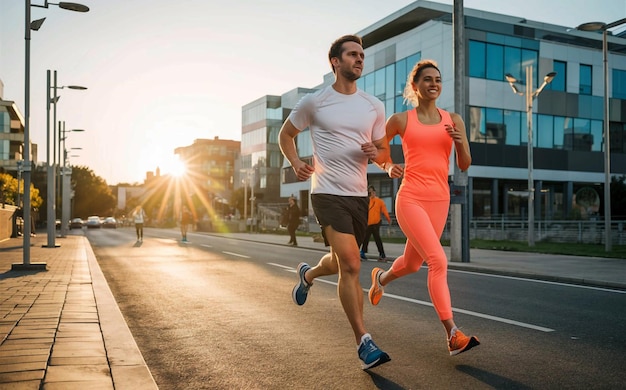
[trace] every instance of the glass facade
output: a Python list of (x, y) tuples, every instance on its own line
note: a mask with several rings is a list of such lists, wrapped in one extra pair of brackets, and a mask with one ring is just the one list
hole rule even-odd
[[(551, 115), (533, 114), (533, 147), (556, 149), (596, 151), (602, 151), (602, 121), (579, 118), (567, 118)], [(470, 107), (470, 142), (479, 143), (514, 145), (527, 145), (528, 133), (526, 119), (526, 112), (519, 112), (492, 108), (476, 107)]]
[(592, 95), (592, 66), (588, 65), (580, 64), (579, 75), (579, 95)]
[(613, 98), (626, 100), (626, 70), (613, 69), (611, 78), (612, 82)]
[[(365, 75), (357, 81), (357, 86), (361, 89), (379, 98), (385, 104), (385, 112), (387, 117), (396, 112), (401, 112), (409, 109), (410, 105), (405, 104), (403, 94), (407, 79), (408, 74), (416, 63), (420, 61), (421, 57), (421, 53), (416, 53), (387, 66)], [(399, 137), (395, 137), (389, 143), (399, 145), (401, 142)]]
[[(535, 155), (535, 168), (542, 172), (535, 177), (536, 218), (567, 218), (571, 207), (572, 188), (579, 184), (562, 178), (558, 171), (568, 171), (569, 178), (579, 175), (586, 185), (599, 186), (598, 179), (588, 179), (602, 173), (602, 153), (605, 149), (603, 133), (603, 96), (598, 93), (598, 65), (580, 63), (578, 58), (589, 58), (582, 52), (594, 48), (594, 56), (601, 54), (596, 47), (582, 41), (579, 47), (566, 32), (548, 31), (536, 26), (507, 24), (485, 18), (467, 17), (472, 22), (466, 25), (466, 73), (473, 88), (467, 91), (465, 119), (472, 151), (475, 156), (470, 184), (471, 218), (528, 218), (528, 183), (525, 176), (528, 140), (527, 114), (524, 110), (524, 96), (518, 96), (519, 105), (512, 104), (514, 98), (499, 96), (503, 93), (513, 95), (509, 89), (491, 88), (498, 83), (507, 83), (505, 75), (509, 74), (516, 79), (520, 91), (535, 90), (543, 83), (544, 72), (555, 71), (556, 75), (533, 106), (532, 131), (533, 147), (540, 149)], [(430, 36), (430, 27), (441, 36), (437, 20), (433, 20), (404, 35), (379, 39), (372, 32), (373, 46), (366, 48), (366, 56), (376, 62), (376, 68), (356, 81), (358, 87), (381, 100), (385, 106), (386, 116), (411, 109), (402, 96), (410, 70), (421, 58), (434, 58), (448, 71), (454, 67), (447, 52), (441, 53), (438, 45), (449, 45), (449, 36), (445, 34), (438, 43), (424, 42), (422, 36)], [(622, 153), (626, 152), (626, 111), (623, 102), (612, 102), (613, 111), (610, 126), (612, 152)], [(380, 189), (379, 195), (393, 199), (399, 183), (389, 180), (384, 173), (372, 170), (368, 179)], [(626, 70), (611, 69), (611, 99), (626, 99)], [(306, 130), (296, 138), (299, 155), (308, 158), (312, 155), (311, 140)], [(297, 181), (289, 168), (284, 168), (282, 183), (292, 185)], [(392, 152), (400, 151), (401, 139), (397, 137), (391, 140)], [(532, 65), (531, 85), (526, 86), (526, 69)], [(395, 61), (387, 53), (405, 53), (402, 59)], [(452, 27), (442, 22), (444, 32), (449, 33)], [(415, 47), (414, 53), (408, 56), (407, 46)], [(536, 180), (547, 176), (550, 180)]]
[(549, 84), (544, 88), (547, 90), (561, 91), (564, 92), (566, 91), (567, 79), (567, 63), (562, 61), (555, 60), (553, 63), (553, 69), (556, 75), (550, 84)]
[(525, 68), (529, 65), (533, 65), (533, 79), (536, 84), (537, 76), (538, 50), (538, 43), (532, 40), (510, 37), (497, 34), (487, 34), (489, 42), (483, 42), (475, 40), (469, 40), (469, 76), (472, 77), (501, 81), (505, 80), (505, 74), (510, 74), (521, 83), (525, 83)]

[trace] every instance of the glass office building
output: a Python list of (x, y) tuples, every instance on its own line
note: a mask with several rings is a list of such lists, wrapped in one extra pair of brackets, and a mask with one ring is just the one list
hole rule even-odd
[[(465, 53), (465, 106), (460, 113), (465, 121), (473, 159), (468, 185), (471, 219), (495, 218), (526, 219), (528, 210), (528, 134), (525, 98), (514, 93), (504, 75), (508, 74), (520, 81), (518, 90), (525, 91), (526, 69), (532, 69), (532, 91), (536, 90), (549, 72), (556, 72), (556, 76), (533, 102), (532, 127), (535, 204), (534, 211), (536, 220), (568, 219), (577, 211), (576, 195), (602, 194), (604, 179), (604, 150), (609, 146), (611, 153), (611, 175), (618, 176), (626, 175), (626, 38), (609, 34), (610, 145), (605, 145), (603, 135), (604, 79), (602, 55), (602, 34), (578, 31), (569, 26), (558, 26), (466, 8), (463, 41)], [(454, 80), (452, 6), (424, 1), (417, 1), (355, 34), (363, 38), (366, 57), (363, 75), (357, 86), (384, 101), (387, 116), (408, 109), (402, 97), (407, 75), (419, 59), (435, 59), (442, 74), (443, 90), (437, 105), (447, 110), (459, 112), (454, 108)], [(372, 164), (368, 170), (369, 179), (391, 211), (398, 185)], [(307, 193), (309, 184), (295, 181), (287, 162), (283, 162), (280, 194)], [(299, 154), (305, 158), (311, 157), (309, 137), (304, 131), (298, 138)], [(402, 163), (401, 140), (395, 138), (391, 143), (394, 162)], [(590, 215), (603, 213), (601, 195), (584, 212)], [(332, 83), (333, 74), (327, 74), (319, 88)], [(284, 120), (290, 111), (288, 106), (282, 104)], [(454, 172), (451, 158), (450, 175)]]

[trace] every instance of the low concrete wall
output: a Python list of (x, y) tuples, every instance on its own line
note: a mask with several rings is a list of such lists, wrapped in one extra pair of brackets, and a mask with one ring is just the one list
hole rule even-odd
[(17, 207), (10, 205), (4, 205), (4, 207), (0, 204), (0, 241), (10, 238), (12, 234), (13, 230), (13, 215)]

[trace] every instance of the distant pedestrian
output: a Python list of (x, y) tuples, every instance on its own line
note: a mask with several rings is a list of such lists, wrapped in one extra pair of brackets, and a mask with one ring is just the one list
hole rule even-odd
[(289, 233), (290, 237), (289, 245), (297, 246), (296, 231), (300, 223), (301, 213), (296, 201), (295, 197), (289, 197), (289, 205), (286, 210), (287, 214), (287, 229)]
[[(367, 161), (383, 162), (388, 160), (389, 150), (384, 128), (385, 116), (383, 103), (375, 97), (359, 89), (356, 82), (363, 73), (364, 52), (361, 38), (353, 35), (346, 35), (334, 41), (327, 55), (335, 78), (334, 83), (302, 98), (284, 123), (279, 134), (279, 144), (282, 152), (290, 164), (297, 178), (302, 181), (311, 178), (311, 203), (322, 232), (326, 246), (330, 246), (330, 252), (323, 256), (313, 268), (305, 263), (300, 263), (297, 268), (298, 282), (292, 291), (292, 298), (297, 305), (302, 305), (306, 302), (309, 290), (317, 277), (339, 274), (337, 290), (342, 307), (352, 328), (356, 342), (358, 356), (364, 370), (390, 361), (389, 356), (376, 345), (366, 330), (363, 317), (363, 295), (359, 277), (361, 265), (359, 249), (367, 224)], [(313, 151), (313, 164), (303, 161), (298, 154), (294, 138), (308, 127), (312, 139)], [(323, 361), (328, 357), (320, 356)]]
[(181, 214), (180, 223), (180, 227), (182, 238), (182, 242), (188, 242), (187, 238), (187, 234), (189, 226), (193, 221), (193, 216), (187, 207), (188, 206), (183, 206), (183, 208)]
[(382, 262), (386, 262), (386, 256), (380, 235), (381, 215), (384, 215), (388, 223), (391, 224), (391, 219), (385, 204), (383, 200), (377, 197), (375, 189), (373, 186), (369, 186), (368, 189), (369, 198), (368, 219), (368, 224), (361, 249), (361, 259), (366, 260), (366, 254), (368, 251), (368, 246), (371, 234), (373, 235), (379, 254), (378, 260)]
[(146, 217), (145, 211), (143, 209), (141, 205), (138, 205), (133, 212), (132, 215), (135, 224), (137, 239), (138, 243), (143, 241), (143, 230), (144, 224)]

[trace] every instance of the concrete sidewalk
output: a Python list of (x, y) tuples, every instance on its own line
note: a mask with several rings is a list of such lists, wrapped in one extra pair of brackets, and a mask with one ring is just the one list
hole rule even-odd
[[(58, 248), (45, 248), (47, 238), (45, 234), (31, 238), (30, 263), (45, 263), (45, 270), (12, 271), (12, 265), (23, 263), (22, 238), (14, 238), (0, 242), (0, 389), (158, 389), (156, 384), (115, 301), (86, 237), (70, 235), (57, 239)], [(622, 289), (626, 290), (626, 260), (479, 250), (471, 249), (470, 263), (449, 263), (450, 268)], [(190, 235), (209, 235), (281, 245), (286, 245), (289, 236), (276, 234), (236, 233), (223, 234), (190, 233)], [(322, 252), (328, 251), (323, 243), (314, 241), (311, 237), (298, 237), (298, 246)], [(386, 254), (392, 259), (402, 254), (404, 245), (384, 243)], [(377, 262), (377, 258), (371, 255), (370, 261)]]
[(0, 242), (0, 389), (157, 389), (156, 384), (129, 330), (96, 260), (95, 256), (86, 237), (69, 235), (64, 238), (56, 238), (57, 248), (46, 248), (46, 234), (31, 238), (30, 263), (45, 263), (45, 270), (12, 270), (12, 265), (23, 266), (23, 239), (14, 238)]
[[(626, 290), (626, 259), (619, 259), (558, 255), (546, 255), (534, 253), (470, 249), (470, 262), (466, 263), (458, 262), (448, 262), (449, 269), (453, 269), (491, 273), (560, 282), (621, 289)], [(228, 233), (226, 234), (214, 234), (238, 239), (286, 245), (289, 239), (289, 235), (257, 233)], [(322, 242), (314, 242), (312, 237), (297, 237), (298, 246), (323, 251), (329, 251)], [(385, 255), (392, 260), (403, 254), (404, 244), (384, 243)], [(371, 240), (369, 248), (368, 260), (377, 261), (378, 255), (375, 243)], [(450, 247), (444, 247), (446, 254), (450, 259)]]

